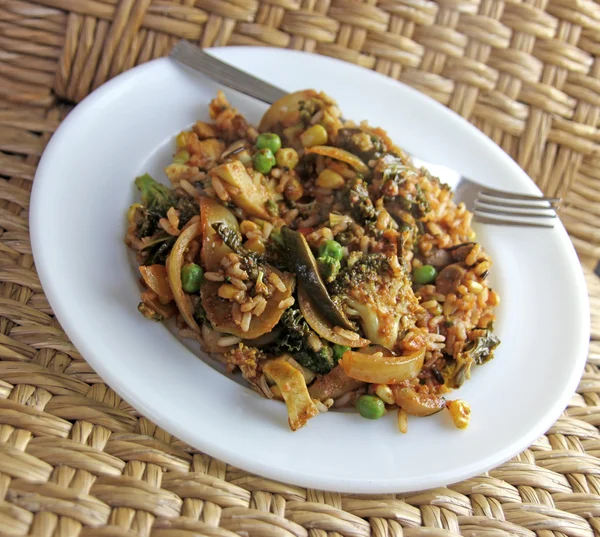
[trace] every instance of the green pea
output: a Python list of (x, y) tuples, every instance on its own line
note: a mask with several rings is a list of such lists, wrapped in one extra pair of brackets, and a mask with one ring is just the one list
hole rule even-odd
[(268, 174), (275, 165), (276, 161), (275, 157), (270, 149), (264, 148), (256, 152), (253, 157), (253, 163), (255, 170), (263, 174)]
[(343, 354), (347, 351), (350, 350), (350, 347), (336, 344), (334, 344), (333, 347), (333, 352), (336, 364), (340, 359), (341, 359)]
[(431, 265), (422, 265), (424, 266), (414, 268), (412, 273), (414, 282), (421, 284), (428, 284), (434, 281), (437, 275), (436, 269)]
[(182, 289), (187, 293), (196, 293), (200, 290), (200, 286), (203, 280), (204, 274), (202, 268), (198, 265), (194, 263), (188, 263), (181, 268)]
[(321, 244), (319, 251), (319, 257), (331, 257), (339, 261), (343, 258), (343, 249), (341, 245), (337, 242), (333, 240), (328, 240)]
[(256, 140), (256, 147), (259, 149), (269, 149), (274, 155), (281, 147), (281, 139), (277, 134), (273, 133), (263, 133), (258, 136)]
[(361, 416), (368, 419), (379, 419), (385, 414), (385, 406), (383, 401), (376, 396), (368, 395), (361, 395), (356, 402), (356, 407)]

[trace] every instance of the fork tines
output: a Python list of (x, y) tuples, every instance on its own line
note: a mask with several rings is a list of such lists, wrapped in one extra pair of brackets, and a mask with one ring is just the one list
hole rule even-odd
[(515, 194), (497, 190), (485, 188), (479, 192), (475, 201), (474, 213), (478, 221), (486, 223), (494, 223), (498, 224), (550, 228), (554, 227), (557, 215), (555, 210), (561, 202), (561, 198), (546, 197), (523, 194)]

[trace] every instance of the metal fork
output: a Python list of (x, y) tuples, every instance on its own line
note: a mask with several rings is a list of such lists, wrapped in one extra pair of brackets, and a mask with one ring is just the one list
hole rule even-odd
[[(456, 202), (463, 202), (468, 210), (475, 214), (475, 219), (483, 223), (518, 226), (552, 228), (557, 218), (555, 210), (562, 200), (558, 198), (524, 194), (518, 194), (486, 187), (468, 178), (448, 167), (426, 161), (411, 155), (416, 166), (427, 168), (431, 173), (450, 185), (454, 190), (454, 198)], [(226, 87), (233, 89), (270, 105), (289, 93), (230, 65), (208, 54), (198, 47), (184, 40), (180, 40), (170, 52), (170, 57), (185, 66), (205, 75)]]

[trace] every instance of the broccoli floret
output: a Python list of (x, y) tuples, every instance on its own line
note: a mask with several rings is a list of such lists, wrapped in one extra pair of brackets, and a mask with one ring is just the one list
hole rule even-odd
[(336, 241), (332, 240), (326, 240), (319, 246), (319, 254), (316, 260), (320, 276), (325, 282), (330, 283), (334, 281), (338, 274), (341, 268), (341, 264), (344, 254), (342, 245)]
[(136, 178), (135, 183), (141, 193), (142, 203), (148, 209), (160, 206), (168, 208), (170, 207), (173, 199), (172, 192), (168, 187), (159, 183), (147, 173)]
[(282, 316), (279, 325), (282, 329), (282, 336), (268, 349), (268, 353), (276, 355), (283, 353), (290, 353), (300, 364), (314, 372), (320, 374), (328, 373), (334, 366), (333, 352), (330, 346), (321, 339), (322, 348), (318, 351), (314, 351), (309, 344), (309, 337), (312, 335), (318, 337), (315, 332), (311, 329), (298, 308), (288, 308)]
[(391, 258), (383, 254), (366, 254), (352, 253), (347, 267), (343, 269), (330, 287), (330, 292), (334, 301), (345, 306), (348, 315), (359, 319), (366, 338), (393, 351), (400, 336), (415, 325), (416, 319), (414, 313), (418, 307), (418, 301), (413, 292), (408, 274), (399, 266), (394, 267), (391, 263)]
[(280, 323), (286, 332), (284, 339), (287, 337), (288, 341), (284, 343), (292, 353), (295, 350), (300, 350), (303, 345), (298, 343), (308, 338), (312, 332), (312, 329), (311, 329), (298, 308), (287, 308), (280, 319)]
[(330, 283), (335, 280), (341, 268), (341, 264), (340, 260), (334, 258), (326, 255), (327, 256), (322, 256), (317, 259), (318, 268), (321, 276), (326, 283)]
[(381, 280), (383, 274), (390, 270), (390, 262), (388, 257), (384, 254), (376, 254), (374, 253), (361, 255), (351, 261), (345, 269), (340, 272), (330, 288), (330, 293), (333, 295), (339, 294), (351, 289), (356, 286), (370, 282), (376, 282)]
[(323, 345), (321, 349), (317, 352), (304, 350), (293, 355), (297, 362), (308, 369), (318, 374), (327, 374), (334, 366), (332, 349), (327, 345)]

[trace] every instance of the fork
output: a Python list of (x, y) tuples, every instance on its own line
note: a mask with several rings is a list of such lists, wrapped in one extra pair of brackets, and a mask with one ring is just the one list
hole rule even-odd
[[(553, 228), (557, 217), (555, 209), (562, 202), (561, 198), (515, 193), (489, 188), (464, 176), (458, 172), (446, 166), (429, 162), (411, 155), (414, 164), (418, 167), (423, 167), (452, 187), (454, 191), (454, 199), (457, 203), (463, 202), (468, 210), (474, 214), (476, 220), (483, 223), (531, 227)], [(182, 39), (175, 45), (170, 54), (170, 58), (185, 66), (203, 74), (228, 88), (233, 89), (270, 105), (289, 93), (230, 65), (208, 54), (198, 47)]]

